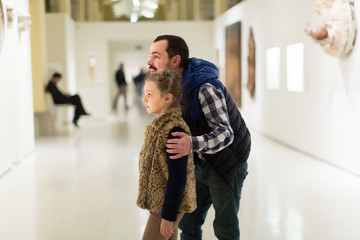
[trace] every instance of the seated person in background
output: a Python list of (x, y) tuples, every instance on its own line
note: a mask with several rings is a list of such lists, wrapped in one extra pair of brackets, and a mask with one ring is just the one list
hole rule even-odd
[(52, 96), (53, 100), (55, 104), (71, 104), (75, 106), (75, 110), (74, 117), (72, 121), (75, 126), (78, 127), (78, 121), (81, 115), (90, 115), (90, 114), (86, 112), (82, 104), (80, 97), (76, 94), (71, 96), (69, 93), (63, 94), (57, 87), (57, 83), (62, 80), (62, 75), (59, 73), (54, 73), (51, 79), (50, 79), (46, 88), (46, 91), (50, 93)]

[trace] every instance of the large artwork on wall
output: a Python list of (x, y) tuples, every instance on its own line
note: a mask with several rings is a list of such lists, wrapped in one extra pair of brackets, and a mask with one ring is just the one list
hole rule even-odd
[(4, 9), (5, 10), (3, 5), (2, 0), (0, 0), (0, 52), (1, 52), (3, 47), (5, 36), (5, 13)]
[(241, 22), (238, 22), (226, 27), (226, 76), (225, 80), (226, 86), (231, 96), (232, 96), (238, 107), (241, 107)]
[(254, 98), (255, 92), (255, 68), (256, 64), (255, 59), (255, 43), (254, 39), (253, 32), (252, 28), (250, 28), (250, 33), (248, 47), (249, 47), (248, 64), (248, 80), (247, 87), (249, 91), (252, 98)]

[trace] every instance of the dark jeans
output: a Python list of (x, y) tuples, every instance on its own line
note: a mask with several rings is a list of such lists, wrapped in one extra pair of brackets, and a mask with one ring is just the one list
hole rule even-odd
[(73, 121), (76, 122), (77, 122), (81, 115), (87, 114), (82, 104), (82, 102), (80, 96), (77, 94), (75, 94), (75, 95), (58, 100), (55, 101), (55, 104), (71, 104), (75, 106), (74, 116)]
[(242, 186), (247, 174), (247, 163), (244, 163), (239, 172), (235, 176), (231, 184), (224, 181), (215, 171), (210, 164), (205, 161), (201, 161), (201, 163), (197, 163), (195, 171), (197, 181), (196, 185), (197, 199), (197, 207), (194, 212), (185, 214), (179, 224), (179, 228), (182, 230), (181, 237), (182, 240), (202, 240), (202, 230), (201, 228), (205, 220), (208, 210), (212, 204), (215, 210), (215, 219), (213, 224), (216, 237), (221, 240), (235, 240), (240, 239), (240, 234), (238, 218), (238, 213), (241, 195)]
[(118, 100), (120, 96), (124, 96), (124, 102), (125, 110), (129, 109), (128, 108), (127, 99), (127, 85), (123, 85), (118, 87), (118, 92), (114, 99), (113, 106), (113, 110), (116, 111), (117, 109)]

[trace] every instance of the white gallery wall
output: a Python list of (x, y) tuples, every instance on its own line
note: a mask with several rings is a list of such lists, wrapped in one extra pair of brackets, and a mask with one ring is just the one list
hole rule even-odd
[[(78, 89), (84, 101), (86, 108), (92, 113), (92, 117), (99, 118), (105, 118), (109, 115), (111, 108), (111, 101), (114, 85), (114, 72), (118, 66), (119, 61), (124, 60), (125, 66), (129, 67), (132, 66), (138, 67), (146, 64), (148, 57), (148, 52), (152, 42), (158, 35), (167, 34), (173, 34), (181, 36), (187, 41), (190, 51), (190, 55), (207, 59), (212, 61), (215, 57), (213, 34), (213, 21), (199, 22), (184, 22), (140, 22), (135, 24), (126, 22), (88, 23), (77, 23), (75, 32), (76, 46), (76, 68)], [(95, 79), (91, 79), (90, 72), (89, 56), (96, 56), (96, 64), (94, 69), (92, 69), (95, 73)], [(130, 46), (129, 42), (134, 43), (134, 46), (141, 45), (143, 49), (137, 50)], [(122, 44), (129, 47), (127, 50), (120, 47)], [(128, 68), (124, 70), (132, 71), (133, 68)]]
[[(343, 58), (338, 58), (325, 54), (321, 49), (304, 31), (305, 21), (309, 22), (312, 27), (316, 26), (317, 17), (313, 0), (299, 0), (295, 1), (281, 0), (264, 1), (260, 0), (253, 0), (240, 3), (215, 20), (214, 34), (215, 48), (220, 50), (219, 60), (221, 69), (225, 69), (225, 27), (238, 21), (242, 23), (242, 106), (241, 110), (248, 124), (252, 129), (328, 163), (347, 170), (360, 176), (360, 67), (360, 45), (359, 37), (351, 54)], [(286, 84), (286, 50), (287, 46), (295, 43), (304, 43), (304, 49), (304, 88), (303, 92), (292, 92), (287, 90)], [(280, 82), (278, 90), (268, 89), (266, 82), (266, 50), (275, 47), (280, 47)], [(246, 86), (248, 79), (247, 66), (249, 31), (249, 27), (253, 27), (256, 49), (256, 87), (254, 100), (251, 98)], [(360, 5), (356, 2), (355, 7), (357, 26), (360, 26)], [(254, 151), (257, 146), (253, 146)]]
[[(0, 52), (0, 87), (1, 91), (0, 98), (0, 109), (1, 113), (0, 118), (0, 175), (9, 170), (14, 163), (18, 163), (32, 154), (34, 149), (34, 122), (32, 88), (30, 31), (19, 32), (17, 18), (14, 19), (12, 26), (8, 26), (5, 20), (5, 36), (3, 48)], [(13, 8), (15, 13), (24, 14), (29, 14), (29, 5), (27, 0), (8, 0), (3, 2), (6, 11), (6, 6)]]

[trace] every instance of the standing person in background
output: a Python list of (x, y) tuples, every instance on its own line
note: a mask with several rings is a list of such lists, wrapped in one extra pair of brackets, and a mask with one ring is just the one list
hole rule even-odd
[(180, 104), (182, 93), (181, 78), (177, 73), (166, 70), (155, 74), (149, 75), (146, 79), (144, 90), (145, 95), (143, 100), (146, 106), (147, 112), (151, 114), (156, 114), (155, 118), (150, 125), (146, 127), (144, 143), (140, 154), (139, 165), (139, 187), (137, 205), (141, 208), (149, 210), (150, 214), (143, 236), (142, 240), (163, 240), (167, 239), (176, 240), (178, 233), (178, 223), (185, 212), (192, 212), (196, 207), (195, 175), (194, 168), (193, 155), (190, 153), (178, 159), (173, 160), (168, 158), (173, 154), (166, 153), (166, 141), (173, 138), (171, 132), (183, 132), (190, 135), (190, 129), (183, 120)]
[(62, 77), (63, 76), (59, 73), (54, 73), (51, 79), (50, 79), (46, 88), (47, 93), (49, 91), (52, 96), (55, 105), (56, 104), (71, 104), (75, 106), (75, 110), (74, 117), (72, 121), (75, 126), (78, 127), (78, 121), (81, 115), (89, 116), (90, 114), (86, 112), (82, 104), (81, 98), (78, 94), (72, 95), (65, 93), (65, 94), (60, 91), (57, 87), (57, 83), (61, 81)]
[(115, 78), (118, 89), (118, 91), (114, 99), (113, 106), (113, 110), (116, 111), (117, 109), (118, 98), (121, 96), (123, 96), (124, 100), (125, 110), (128, 110), (127, 99), (127, 83), (124, 72), (124, 65), (122, 62), (119, 66), (119, 69), (116, 71)]
[(183, 87), (183, 94), (182, 103), (184, 119), (189, 126), (192, 136), (182, 132), (171, 133), (175, 138), (167, 140), (167, 153), (175, 154), (170, 159), (180, 158), (194, 152), (196, 180), (197, 208), (193, 213), (185, 214), (178, 226), (182, 230), (181, 239), (186, 240), (193, 240), (202, 239), (202, 227), (209, 209), (212, 204), (215, 210), (214, 231), (217, 238), (223, 240), (238, 240), (240, 236), (238, 217), (242, 186), (247, 174), (247, 161), (251, 146), (251, 138), (250, 133), (236, 105), (226, 89), (218, 79), (219, 73), (215, 65), (202, 59), (190, 58), (187, 44), (181, 37), (170, 35), (157, 36), (151, 47), (149, 59), (147, 63), (152, 74), (165, 69), (170, 69), (182, 75)]
[(141, 69), (138, 75), (135, 76), (133, 80), (136, 88), (136, 91), (137, 95), (141, 97), (143, 92), (144, 81), (145, 77), (148, 72), (147, 68), (141, 68)]

